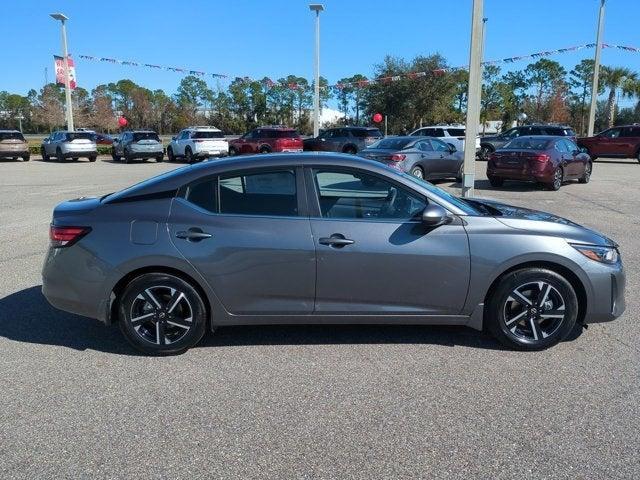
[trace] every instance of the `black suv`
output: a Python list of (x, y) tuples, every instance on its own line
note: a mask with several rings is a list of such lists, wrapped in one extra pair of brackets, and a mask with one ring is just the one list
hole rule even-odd
[(512, 128), (496, 136), (485, 136), (480, 139), (480, 149), (477, 157), (483, 160), (488, 160), (489, 156), (497, 149), (500, 148), (510, 141), (517, 137), (524, 136), (544, 135), (555, 136), (562, 136), (569, 137), (574, 143), (576, 140), (576, 133), (571, 127), (560, 125), (525, 125)]
[(305, 139), (303, 142), (303, 147), (305, 151), (317, 151), (340, 152), (354, 154), (363, 149), (366, 148), (378, 140), (384, 138), (379, 129), (374, 127), (341, 127), (328, 129), (323, 132), (316, 138)]

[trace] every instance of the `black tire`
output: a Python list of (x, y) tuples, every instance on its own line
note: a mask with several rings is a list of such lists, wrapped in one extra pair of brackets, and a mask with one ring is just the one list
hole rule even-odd
[(133, 159), (130, 155), (130, 153), (125, 149), (123, 152), (123, 160), (125, 164), (129, 164), (131, 163)]
[(546, 185), (548, 189), (554, 191), (558, 191), (561, 187), (564, 180), (564, 175), (563, 170), (560, 166), (554, 171), (554, 175), (553, 179), (551, 183), (547, 183)]
[(502, 187), (504, 183), (504, 178), (492, 176), (488, 176), (488, 179), (492, 187)]
[(167, 150), (167, 158), (169, 162), (174, 162), (175, 158), (173, 151), (171, 147), (168, 147)]
[(585, 170), (583, 176), (579, 179), (579, 183), (584, 184), (589, 183), (591, 174), (592, 172), (592, 164), (591, 162), (587, 162), (585, 166)]
[(461, 164), (457, 174), (456, 176), (456, 180), (458, 183), (462, 183), (463, 181), (463, 174), (464, 164)]
[(61, 149), (58, 147), (56, 150), (56, 161), (60, 162), (64, 160), (63, 156), (62, 155)]
[(187, 147), (185, 150), (185, 156), (186, 162), (190, 164), (194, 162), (194, 160), (192, 152), (190, 147)]
[(96, 156), (90, 156), (89, 159), (90, 162), (95, 162), (97, 158)]
[(27, 156), (23, 156), (22, 159), (25, 163), (26, 162), (30, 161), (30, 155), (25, 155)]
[(343, 153), (348, 154), (356, 154), (357, 152), (357, 151), (356, 147), (352, 146), (348, 146), (343, 149)]
[(230, 156), (234, 156), (238, 155), (238, 152), (236, 148), (234, 147), (229, 147), (229, 151), (228, 155)]
[[(637, 161), (640, 163), (640, 149), (639, 149), (636, 156)], [(592, 157), (592, 159), (595, 159), (595, 157)]]
[(415, 166), (411, 168), (410, 174), (413, 176), (417, 178), (424, 179), (424, 170), (419, 166)]
[(494, 151), (493, 147), (492, 147), (488, 145), (481, 145), (477, 158), (483, 161), (488, 161), (490, 156)]
[(484, 319), (487, 330), (500, 342), (510, 348), (521, 350), (538, 350), (550, 347), (565, 339), (575, 326), (578, 313), (578, 301), (577, 296), (570, 282), (559, 274), (551, 270), (539, 268), (526, 268), (506, 274), (498, 283), (486, 305)]
[(156, 162), (160, 163), (163, 162), (164, 158), (164, 155), (160, 155), (156, 157), (155, 158)]
[(50, 158), (48, 154), (47, 156), (45, 149), (41, 147), (41, 152), (42, 160), (46, 162), (50, 161)]
[(72, 160), (77, 162), (78, 160), (79, 162), (79, 157), (73, 157)]
[(271, 153), (271, 149), (267, 146), (262, 146), (261, 148), (260, 146), (259, 153), (262, 154), (266, 154)]
[(148, 273), (135, 278), (127, 285), (118, 300), (119, 322), (120, 328), (125, 337), (133, 347), (144, 353), (152, 355), (173, 355), (181, 353), (196, 345), (205, 334), (207, 325), (207, 312), (203, 299), (195, 287), (181, 278), (166, 273)]
[(116, 152), (115, 148), (112, 148), (112, 158), (114, 162), (119, 162), (121, 161), (121, 157), (120, 156), (116, 154)]

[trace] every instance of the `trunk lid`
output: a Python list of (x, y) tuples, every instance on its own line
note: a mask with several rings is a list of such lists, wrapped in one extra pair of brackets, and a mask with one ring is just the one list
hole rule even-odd
[(523, 150), (497, 150), (491, 157), (491, 159), (494, 163), (495, 167), (503, 169), (507, 169), (520, 170), (532, 161), (538, 162), (545, 161), (539, 158), (545, 154), (541, 151)]
[(52, 222), (55, 225), (75, 224), (78, 221), (77, 216), (85, 215), (90, 213), (101, 204), (99, 198), (95, 197), (82, 197), (70, 200), (60, 203), (54, 208)]

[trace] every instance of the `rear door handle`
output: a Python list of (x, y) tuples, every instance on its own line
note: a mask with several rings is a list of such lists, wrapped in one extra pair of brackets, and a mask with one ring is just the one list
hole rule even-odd
[(185, 239), (192, 242), (197, 242), (206, 239), (211, 238), (212, 234), (207, 233), (196, 227), (192, 227), (186, 231), (178, 231), (175, 236), (180, 239)]
[(350, 239), (345, 238), (343, 234), (333, 234), (332, 236), (319, 238), (319, 244), (330, 246), (336, 248), (341, 248), (347, 245), (355, 244), (355, 241)]

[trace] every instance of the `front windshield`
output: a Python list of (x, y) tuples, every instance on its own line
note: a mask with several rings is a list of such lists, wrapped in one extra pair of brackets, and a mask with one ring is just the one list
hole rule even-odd
[(406, 173), (401, 173), (402, 176), (439, 197), (458, 208), (468, 215), (483, 215), (482, 211), (474, 206), (474, 203), (470, 203), (461, 198), (451, 194), (445, 190), (435, 186), (429, 182)]

